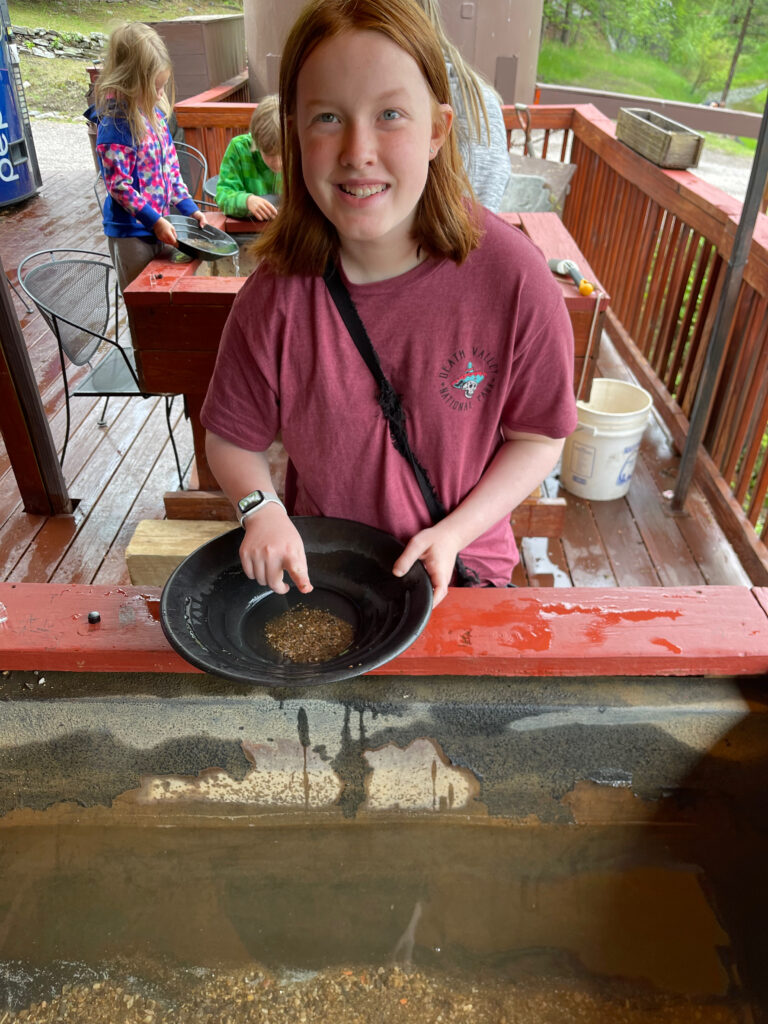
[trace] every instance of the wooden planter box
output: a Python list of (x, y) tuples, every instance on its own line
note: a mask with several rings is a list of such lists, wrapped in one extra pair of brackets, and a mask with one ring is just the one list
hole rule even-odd
[(617, 120), (616, 138), (658, 166), (671, 169), (685, 169), (697, 166), (704, 141), (703, 136), (674, 121), (652, 111), (638, 108), (620, 108)]

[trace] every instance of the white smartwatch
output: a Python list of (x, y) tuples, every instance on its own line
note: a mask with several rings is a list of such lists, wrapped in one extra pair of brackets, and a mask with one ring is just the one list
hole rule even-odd
[(237, 506), (241, 527), (247, 517), (270, 503), (275, 503), (285, 510), (285, 506), (275, 493), (255, 490), (238, 501)]

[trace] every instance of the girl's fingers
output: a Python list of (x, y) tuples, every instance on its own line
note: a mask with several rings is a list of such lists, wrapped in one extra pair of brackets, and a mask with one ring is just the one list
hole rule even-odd
[(394, 575), (400, 577), (405, 575), (411, 568), (415, 562), (424, 552), (420, 545), (417, 545), (412, 538), (394, 564), (392, 571)]
[(249, 579), (259, 581), (257, 578), (257, 572), (253, 561), (248, 554), (241, 551), (240, 557), (241, 561), (241, 565), (245, 574)]
[(297, 588), (302, 593), (308, 593), (312, 591), (313, 587), (310, 581), (306, 565), (296, 565), (288, 569), (289, 573)]
[(313, 587), (309, 578), (306, 562), (296, 559), (277, 559), (270, 561), (257, 556), (253, 557), (247, 552), (241, 552), (241, 565), (246, 576), (262, 586), (267, 586), (276, 593), (285, 594), (289, 589), (289, 584), (285, 578), (286, 570), (300, 593), (308, 593), (312, 591)]
[(267, 575), (266, 585), (276, 594), (286, 594), (290, 588), (284, 577), (284, 572), (281, 566), (270, 571)]

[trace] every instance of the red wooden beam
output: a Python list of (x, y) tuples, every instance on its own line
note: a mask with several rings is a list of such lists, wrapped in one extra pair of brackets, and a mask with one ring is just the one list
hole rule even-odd
[[(768, 672), (768, 624), (766, 592), (742, 587), (608, 588), (489, 590), (455, 589), (434, 612), (425, 631), (407, 651), (374, 673), (381, 675), (601, 676), (626, 675), (690, 676), (757, 675)], [(61, 671), (178, 672), (196, 671), (169, 647), (159, 622), (159, 588), (0, 583), (0, 669)], [(101, 621), (88, 623), (90, 611), (98, 611)]]
[(25, 511), (42, 515), (71, 514), (73, 507), (67, 489), (20, 324), (16, 315), (4, 266), (0, 258), (0, 428)]

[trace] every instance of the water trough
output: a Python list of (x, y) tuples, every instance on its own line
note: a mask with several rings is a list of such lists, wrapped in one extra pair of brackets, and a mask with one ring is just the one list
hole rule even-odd
[[(133, 1020), (133, 1006), (157, 1020), (219, 1020), (240, 1005), (242, 1020), (295, 1020), (410, 1019), (453, 1020), (572, 1020), (579, 1006), (589, 1021), (763, 1021), (768, 1007), (765, 862), (768, 758), (764, 678), (768, 662), (768, 630), (761, 591), (719, 587), (617, 591), (452, 592), (411, 649), (373, 674), (341, 683), (284, 691), (233, 683), (192, 670), (166, 646), (158, 620), (156, 589), (0, 585), (3, 614), (3, 727), (0, 754), (0, 987), (6, 1012), (46, 1002), (59, 1013), (64, 984), (87, 1006), (120, 996), (120, 1020)], [(194, 1016), (204, 1001), (215, 1016)]]

